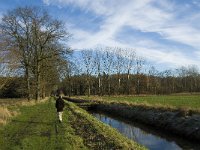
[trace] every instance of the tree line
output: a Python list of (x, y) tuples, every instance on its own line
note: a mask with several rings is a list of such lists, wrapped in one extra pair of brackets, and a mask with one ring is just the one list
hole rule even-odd
[(97, 48), (93, 50), (86, 50), (82, 51), (80, 57), (79, 55), (79, 60), (75, 59), (68, 67), (69, 71), (63, 79), (60, 85), (60, 89), (66, 94), (70, 96), (73, 95), (105, 95), (129, 95), (152, 94), (161, 94), (184, 93), (189, 93), (200, 92), (200, 76), (199, 71), (197, 66), (180, 67), (176, 69), (170, 69), (162, 71), (158, 71), (154, 66), (149, 66), (145, 58), (139, 57), (133, 49), (126, 49), (115, 47), (106, 47), (104, 48)]

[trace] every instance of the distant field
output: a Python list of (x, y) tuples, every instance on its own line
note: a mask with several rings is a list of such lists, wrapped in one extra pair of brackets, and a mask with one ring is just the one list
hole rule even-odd
[(200, 110), (200, 95), (169, 95), (165, 96), (109, 96), (105, 96), (101, 97), (95, 96), (86, 97), (88, 96), (82, 97), (78, 97), (83, 99), (98, 100), (114, 101), (121, 102), (128, 102), (140, 104), (148, 104), (154, 106), (160, 105), (170, 107), (183, 108), (196, 109)]

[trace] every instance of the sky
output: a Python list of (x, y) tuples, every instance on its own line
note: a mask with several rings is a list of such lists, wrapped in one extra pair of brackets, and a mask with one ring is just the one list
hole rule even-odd
[(64, 22), (68, 31), (72, 36), (68, 43), (69, 46), (76, 51), (86, 49), (92, 49), (99, 46), (106, 47), (119, 47), (127, 49), (130, 51), (135, 51), (140, 56), (144, 58), (158, 68), (176, 68), (182, 66), (188, 66), (193, 65), (200, 66), (200, 0), (0, 0), (0, 18), (9, 10), (13, 9), (19, 6), (39, 6), (49, 11), (52, 16)]

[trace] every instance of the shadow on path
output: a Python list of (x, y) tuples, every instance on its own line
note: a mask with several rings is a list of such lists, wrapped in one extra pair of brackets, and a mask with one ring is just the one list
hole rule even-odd
[(13, 119), (12, 122), (17, 123), (22, 123), (33, 124), (37, 124), (48, 125), (52, 125), (56, 122), (49, 122), (37, 121), (33, 121), (29, 120), (31, 121), (27, 121), (17, 120)]

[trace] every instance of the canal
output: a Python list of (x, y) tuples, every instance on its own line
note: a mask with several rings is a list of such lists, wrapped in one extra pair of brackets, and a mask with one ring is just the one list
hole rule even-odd
[(107, 124), (116, 129), (125, 136), (129, 138), (146, 147), (151, 150), (200, 150), (200, 144), (194, 142), (194, 143), (181, 138), (173, 135), (173, 134), (162, 131), (157, 130), (147, 126), (137, 123), (131, 122), (105, 114), (98, 112), (90, 112), (92, 115), (104, 123)]

